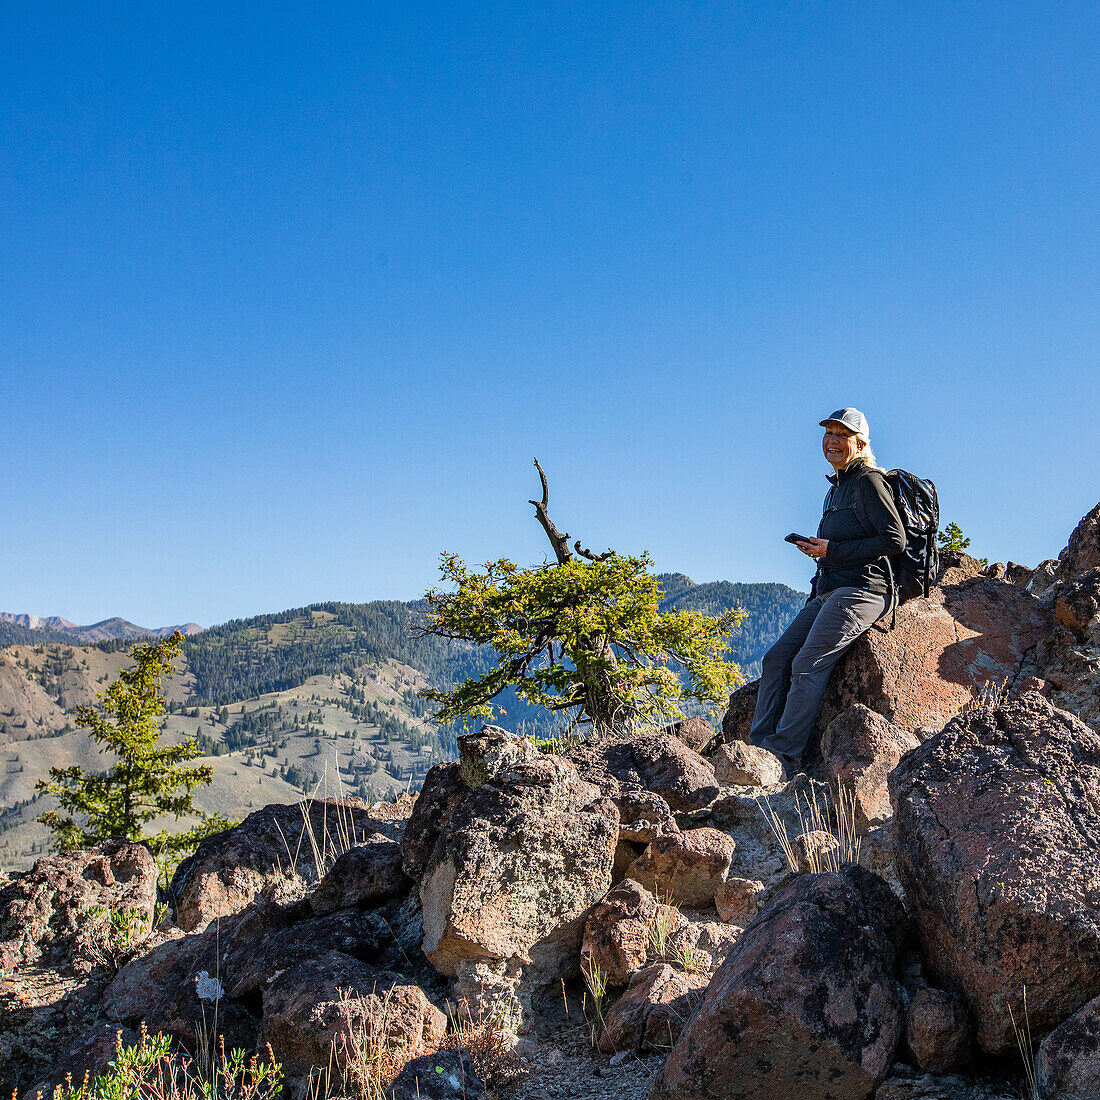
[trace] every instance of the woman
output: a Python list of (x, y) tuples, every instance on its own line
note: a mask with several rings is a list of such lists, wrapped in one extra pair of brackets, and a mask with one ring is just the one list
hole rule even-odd
[(845, 650), (885, 612), (890, 588), (889, 556), (905, 548), (905, 529), (890, 492), (870, 448), (868, 421), (857, 408), (841, 408), (819, 423), (825, 428), (822, 451), (834, 470), (816, 538), (796, 542), (797, 548), (818, 563), (809, 601), (763, 658), (758, 696), (749, 741), (772, 752), (783, 762), (788, 778), (798, 771), (831, 670)]

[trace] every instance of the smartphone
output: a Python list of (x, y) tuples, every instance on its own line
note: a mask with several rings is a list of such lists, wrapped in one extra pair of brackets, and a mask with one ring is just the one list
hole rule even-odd
[(786, 535), (784, 540), (792, 544), (795, 544), (799, 542), (810, 542), (812, 537), (794, 533)]

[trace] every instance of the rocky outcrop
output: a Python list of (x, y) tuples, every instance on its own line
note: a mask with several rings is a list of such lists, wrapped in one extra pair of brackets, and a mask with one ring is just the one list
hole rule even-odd
[(888, 820), (892, 814), (887, 779), (903, 754), (921, 743), (916, 735), (893, 724), (860, 703), (840, 713), (826, 728), (821, 745), (821, 777), (834, 790), (841, 789), (850, 801), (857, 829), (864, 833)]
[(203, 929), (212, 919), (239, 912), (261, 894), (270, 900), (297, 901), (323, 876), (326, 866), (339, 853), (376, 833), (391, 840), (399, 840), (406, 816), (372, 815), (365, 802), (357, 798), (323, 800), (317, 799), (289, 805), (272, 804), (248, 816), (240, 825), (202, 840), (195, 853), (180, 864), (171, 884), (178, 925), (186, 931)]
[(652, 841), (629, 869), (629, 876), (652, 892), (660, 899), (684, 906), (703, 907), (713, 904), (716, 890), (727, 877), (736, 842), (726, 833), (707, 826), (663, 835)]
[(974, 1016), (978, 1041), (987, 1052), (1002, 1053), (1016, 1048), (1009, 1007), (1021, 1018), (1021, 989), (1026, 986), (1031, 1029), (1038, 1034), (1055, 1027), (1100, 990), (1100, 734), (1034, 692), (1002, 708), (976, 708), (952, 720), (941, 734), (905, 756), (890, 777), (898, 867), (929, 970), (943, 987), (963, 990)]
[(530, 988), (578, 973), (580, 941), (588, 911), (609, 889), (618, 829), (618, 814), (613, 804), (580, 778), (574, 765), (564, 758), (524, 750), (484, 752), (481, 742), (460, 739), (460, 748), (487, 762), (484, 772), (463, 764), (460, 774), (485, 781), (456, 800), (449, 816), (438, 824), (437, 838), (418, 883), (424, 919), (424, 953), (440, 973), (463, 980), (466, 989), (496, 999), (497, 995), (515, 995), (510, 1018), (523, 1020)]
[(609, 1010), (598, 1043), (600, 1050), (606, 1053), (625, 1051), (637, 1053), (669, 1050), (680, 1036), (691, 1015), (702, 1001), (710, 976), (706, 973), (694, 973), (675, 968), (665, 963), (654, 963), (638, 972), (631, 981), (629, 988)]
[(779, 889), (759, 916), (750, 924), (710, 984), (704, 1000), (673, 1049), (650, 1094), (653, 1100), (699, 1100), (736, 1095), (743, 1100), (774, 1100), (809, 1094), (826, 1100), (854, 1100), (871, 1095), (888, 1070), (903, 1029), (903, 1017), (895, 977), (897, 958), (905, 933), (905, 914), (884, 881), (850, 864), (839, 873), (795, 876)]
[(0, 888), (0, 970), (36, 963), (75, 964), (87, 970), (95, 959), (99, 943), (109, 938), (111, 930), (110, 915), (122, 920), (130, 937), (151, 927), (156, 903), (157, 866), (146, 846), (109, 840), (96, 848), (39, 858), (29, 873), (17, 876)]
[(1041, 1043), (1035, 1062), (1035, 1074), (1040, 1096), (1045, 1100), (1093, 1100), (1100, 1095), (1100, 998), (1094, 998), (1050, 1033)]

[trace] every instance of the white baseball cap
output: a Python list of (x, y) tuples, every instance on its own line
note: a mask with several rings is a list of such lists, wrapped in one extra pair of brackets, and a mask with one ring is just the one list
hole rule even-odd
[(869, 438), (869, 426), (866, 418), (860, 410), (850, 407), (846, 407), (837, 410), (820, 422), (820, 426), (826, 426), (830, 423), (838, 423), (853, 432), (865, 438)]

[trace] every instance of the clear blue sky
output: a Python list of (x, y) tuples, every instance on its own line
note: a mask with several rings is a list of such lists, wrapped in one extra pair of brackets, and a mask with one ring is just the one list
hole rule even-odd
[(551, 475), (551, 516), (587, 546), (653, 554), (657, 567), (705, 579), (808, 581), (809, 565), (781, 536), (814, 526), (825, 486), (818, 419), (841, 404), (864, 409), (880, 460), (930, 476), (979, 555), (1031, 563), (1058, 553), (1078, 518), (1100, 498), (1100, 190), (1098, 149), (1100, 8), (1090, 3), (638, 3), (54, 4), (6, 5), (0, 24), (0, 271), (0, 454), (6, 534), (0, 547), (0, 608), (91, 621), (117, 613), (146, 625), (217, 621), (327, 599), (413, 598), (436, 580), (438, 552), (539, 562), (549, 549), (531, 514), (536, 454)]

